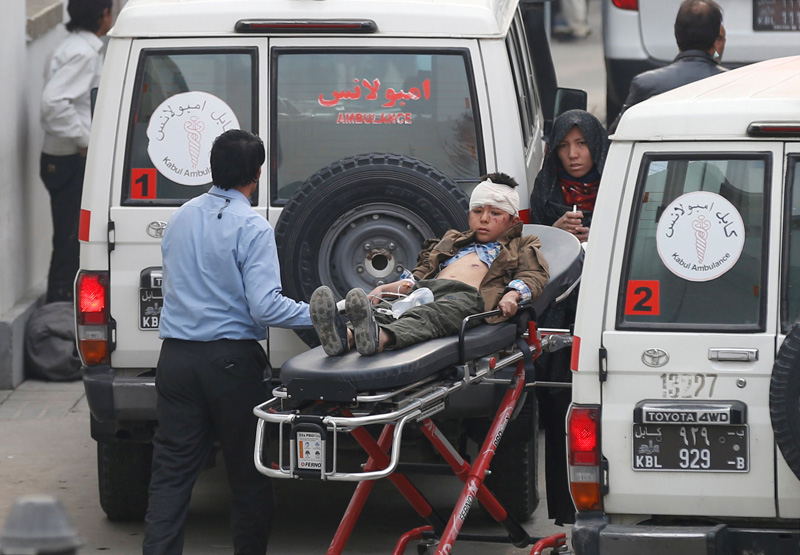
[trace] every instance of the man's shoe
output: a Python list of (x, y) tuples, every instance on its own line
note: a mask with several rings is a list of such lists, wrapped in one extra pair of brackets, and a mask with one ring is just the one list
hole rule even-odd
[(361, 288), (354, 288), (348, 292), (346, 297), (345, 308), (346, 313), (353, 327), (353, 331), (356, 348), (360, 355), (365, 356), (373, 355), (378, 350), (379, 344), (379, 328), (376, 321), (371, 304), (366, 293)]
[(313, 326), (319, 338), (325, 352), (329, 356), (338, 356), (347, 351), (348, 344), (347, 335), (347, 329), (341, 316), (336, 306), (336, 302), (332, 290), (326, 286), (320, 286), (313, 293), (309, 302), (310, 316)]

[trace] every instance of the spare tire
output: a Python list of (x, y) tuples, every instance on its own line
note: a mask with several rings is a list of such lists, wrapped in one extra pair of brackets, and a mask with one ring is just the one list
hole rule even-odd
[(775, 439), (788, 465), (795, 475), (800, 479), (800, 320), (794, 326), (783, 342), (778, 352), (773, 368), (769, 395), (770, 413)]
[[(340, 299), (352, 288), (360, 287), (368, 291), (381, 284), (397, 280), (406, 268), (413, 269), (423, 240), (443, 235), (449, 229), (467, 229), (469, 201), (464, 192), (445, 174), (420, 160), (397, 154), (371, 153), (346, 158), (333, 163), (314, 174), (298, 189), (283, 209), (275, 229), (284, 293), (297, 300), (308, 300), (315, 289), (322, 284), (329, 285)], [(307, 330), (298, 330), (298, 334), (310, 345), (318, 344), (315, 334)]]

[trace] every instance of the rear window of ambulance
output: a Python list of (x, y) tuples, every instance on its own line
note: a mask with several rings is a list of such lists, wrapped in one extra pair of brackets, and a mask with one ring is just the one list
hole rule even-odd
[(257, 133), (255, 108), (257, 55), (255, 48), (217, 50), (185, 49), (180, 50), (144, 49), (140, 56), (128, 136), (122, 198), (122, 205), (178, 205), (207, 191), (211, 185), (209, 154), (214, 139), (224, 131), (238, 128)]
[(315, 172), (345, 157), (372, 152), (404, 154), (427, 162), (457, 181), (474, 181), (483, 171), (480, 125), (468, 51), (460, 49), (428, 51), (399, 50), (324, 50), (273, 48), (272, 55), (273, 95), (271, 157), (274, 162), (272, 177), (272, 199), (275, 204), (283, 204)]
[(710, 154), (645, 155), (639, 177), (637, 212), (631, 224), (620, 291), (617, 321), (617, 329), (651, 329), (685, 331), (763, 330), (765, 323), (768, 221), (770, 154)]

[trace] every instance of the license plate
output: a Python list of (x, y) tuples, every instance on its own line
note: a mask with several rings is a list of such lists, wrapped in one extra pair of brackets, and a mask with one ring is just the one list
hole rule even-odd
[(162, 288), (139, 288), (139, 330), (157, 330), (159, 326), (160, 313), (163, 303)]
[(753, 0), (753, 31), (796, 31), (800, 30), (800, 5), (796, 2), (777, 2), (774, 0)]
[(749, 452), (748, 429), (747, 424), (717, 426), (709, 425), (683, 425), (633, 424), (633, 470), (638, 471), (724, 472), (749, 472)]

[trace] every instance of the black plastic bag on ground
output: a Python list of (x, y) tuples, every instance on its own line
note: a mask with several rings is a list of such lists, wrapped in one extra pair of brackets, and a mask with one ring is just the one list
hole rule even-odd
[(25, 342), (25, 361), (27, 378), (51, 381), (72, 381), (80, 379), (80, 360), (77, 353), (75, 338), (74, 307), (71, 302), (54, 302), (42, 306), (35, 310), (26, 325)]

